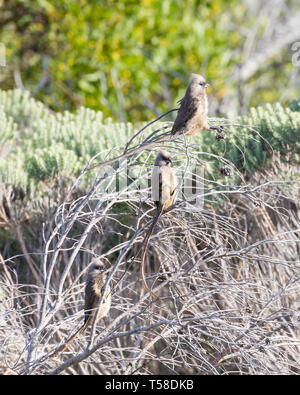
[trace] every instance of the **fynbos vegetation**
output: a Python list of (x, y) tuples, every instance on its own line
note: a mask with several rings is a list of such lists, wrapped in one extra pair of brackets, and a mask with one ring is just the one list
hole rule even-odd
[[(0, 93), (0, 117), (1, 139), (0, 174), (1, 186), (0, 227), (1, 276), (0, 367), (2, 373), (35, 374), (63, 373), (75, 374), (284, 374), (299, 373), (299, 239), (300, 231), (299, 200), (300, 106), (296, 100), (285, 107), (278, 103), (251, 109), (248, 115), (235, 119), (210, 119), (211, 125), (223, 124), (222, 137), (211, 131), (203, 131), (191, 139), (182, 136), (175, 139), (170, 137), (171, 122), (161, 119), (138, 133), (144, 125), (106, 121), (101, 113), (81, 107), (76, 113), (55, 113), (26, 93), (15, 90)], [(155, 299), (144, 289), (140, 276), (140, 249), (153, 217), (154, 207), (150, 197), (150, 174), (157, 149), (162, 147), (170, 151), (177, 178), (176, 203), (160, 219), (151, 237), (146, 258), (146, 282), (159, 298)], [(87, 268), (93, 257), (97, 257), (109, 268), (106, 286), (111, 288), (111, 308), (108, 315), (89, 331), (76, 339), (65, 353), (55, 357), (50, 354), (82, 325), (83, 281)]]

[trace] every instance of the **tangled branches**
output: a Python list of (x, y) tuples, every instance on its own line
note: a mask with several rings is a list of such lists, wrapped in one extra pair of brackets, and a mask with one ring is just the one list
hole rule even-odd
[[(98, 163), (92, 160), (74, 183), (57, 212), (45, 244), (41, 275), (43, 286), (36, 287), (33, 294), (26, 289), (25, 299), (20, 285), (4, 288), (6, 299), (14, 302), (11, 309), (6, 309), (2, 333), (4, 337), (2, 351), (11, 356), (6, 363), (12, 371), (23, 374), (79, 374), (274, 374), (299, 373), (299, 319), (297, 301), (299, 297), (299, 190), (295, 180), (298, 169), (282, 163), (278, 167), (274, 153), (271, 167), (255, 173), (249, 179), (225, 158), (211, 153), (201, 152), (194, 142), (184, 137), (172, 141), (166, 124), (156, 132), (144, 137), (145, 129), (133, 138), (144, 136), (134, 147), (128, 144), (122, 154)], [(146, 263), (147, 284), (160, 298), (154, 300), (144, 288), (139, 273), (141, 243), (151, 222), (153, 211), (149, 182), (154, 150), (162, 147), (168, 149), (175, 160), (173, 166), (177, 175), (177, 201), (161, 218), (150, 240)], [(88, 332), (74, 341), (67, 352), (55, 358), (51, 357), (52, 352), (73, 332), (82, 324), (82, 280), (89, 263), (95, 255), (110, 268), (104, 288), (111, 286), (112, 307), (109, 314)], [(72, 192), (82, 177), (92, 168), (98, 170), (97, 177), (89, 192), (72, 201)], [(210, 163), (218, 160), (232, 169), (239, 182), (228, 182), (223, 174), (216, 180), (209, 171)], [(11, 344), (17, 333), (23, 340), (23, 346), (12, 352)], [(15, 314), (22, 322), (22, 327), (16, 328)], [(5, 327), (9, 324), (16, 329), (9, 334)], [(231, 133), (229, 124), (223, 132)]]

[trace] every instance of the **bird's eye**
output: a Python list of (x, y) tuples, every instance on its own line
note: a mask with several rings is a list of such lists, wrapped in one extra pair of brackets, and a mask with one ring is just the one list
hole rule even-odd
[(202, 86), (206, 83), (203, 82), (200, 82), (199, 85)]

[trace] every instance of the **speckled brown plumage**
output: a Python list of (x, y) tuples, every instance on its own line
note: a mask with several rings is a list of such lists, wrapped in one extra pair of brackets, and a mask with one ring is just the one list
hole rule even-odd
[(158, 212), (160, 212), (162, 208), (164, 212), (173, 202), (174, 198), (174, 175), (172, 169), (170, 165), (172, 163), (170, 154), (166, 151), (162, 150), (158, 154), (156, 158), (152, 174), (152, 181), (151, 179), (152, 187), (152, 197), (155, 202), (157, 206)]
[[(105, 282), (104, 268), (99, 260), (94, 260), (89, 269), (86, 281), (85, 290), (84, 324), (71, 336), (67, 342), (58, 348), (52, 355), (57, 355), (65, 351), (75, 339), (81, 334), (92, 324), (94, 316), (97, 310), (98, 305), (101, 295), (103, 286)], [(105, 295), (98, 313), (97, 321), (108, 314), (110, 308), (111, 302), (111, 291), (109, 285), (106, 289)]]
[(175, 178), (171, 166), (171, 158), (170, 154), (166, 151), (162, 150), (157, 155), (154, 165), (152, 175), (152, 198), (156, 204), (157, 208), (157, 215), (153, 217), (153, 220), (150, 228), (145, 238), (143, 243), (143, 247), (141, 257), (141, 261), (140, 272), (143, 284), (145, 289), (150, 292), (153, 297), (157, 298), (154, 292), (151, 291), (146, 283), (144, 269), (145, 258), (150, 237), (156, 224), (163, 212), (167, 210), (172, 204), (174, 200)]
[[(100, 262), (95, 261), (91, 266), (89, 270), (86, 282), (85, 291), (85, 321), (83, 322), (90, 324), (94, 316), (95, 309), (97, 309), (98, 303), (101, 296), (101, 291), (104, 285), (105, 281), (105, 277), (103, 273), (103, 267)], [(106, 290), (106, 294), (98, 314), (97, 320), (107, 315), (109, 310), (111, 301), (110, 290)]]
[(209, 86), (201, 75), (196, 74), (192, 74), (184, 97), (180, 101), (180, 107), (171, 132), (173, 135), (178, 134), (185, 134), (189, 136), (193, 135), (199, 130), (210, 129), (207, 120), (208, 103), (206, 93), (206, 87)]

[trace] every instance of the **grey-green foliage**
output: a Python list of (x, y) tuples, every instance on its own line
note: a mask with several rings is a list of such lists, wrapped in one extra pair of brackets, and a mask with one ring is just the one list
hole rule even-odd
[(24, 154), (18, 146), (18, 141), (20, 137), (18, 125), (6, 110), (6, 102), (3, 102), (0, 98), (0, 181), (4, 183), (8, 183), (18, 187), (26, 188), (26, 174), (23, 167), (24, 161)]
[[(1, 146), (0, 161), (0, 182), (12, 185), (23, 190), (29, 196), (38, 191), (38, 186), (41, 181), (51, 180), (58, 174), (63, 175), (67, 178), (75, 178), (94, 155), (99, 154), (97, 160), (105, 159), (105, 155), (113, 148), (118, 154), (135, 131), (132, 124), (113, 123), (111, 119), (104, 120), (102, 113), (83, 107), (73, 114), (69, 112), (55, 113), (49, 110), (46, 106), (32, 98), (28, 92), (22, 92), (18, 89), (10, 91), (0, 91), (0, 142)], [(300, 107), (299, 102), (293, 101), (289, 107), (284, 107), (279, 103), (251, 109), (248, 115), (235, 120), (232, 125), (227, 127), (227, 138), (223, 141), (217, 141), (214, 134), (210, 131), (204, 131), (193, 137), (193, 141), (200, 151), (218, 155), (228, 160), (241, 171), (251, 172), (263, 166), (272, 151), (279, 151), (284, 153), (295, 148), (300, 148)], [(212, 159), (209, 165), (214, 178), (220, 177), (219, 169), (222, 163), (216, 159)], [(83, 181), (88, 182), (88, 177), (95, 177), (91, 172)]]
[[(249, 115), (240, 118), (239, 123), (252, 126), (248, 129), (248, 134), (243, 133), (245, 158), (244, 165), (245, 169), (249, 172), (259, 169), (264, 163), (269, 152), (278, 151), (283, 154), (300, 148), (300, 112), (293, 112), (289, 107), (285, 107), (278, 102), (273, 105), (269, 104), (255, 108), (251, 108)], [(239, 131), (243, 132), (245, 128), (237, 128), (237, 132), (235, 136), (239, 136)]]
[(289, 107), (291, 110), (296, 112), (297, 110), (299, 113), (300, 109), (300, 101), (299, 101), (295, 99), (294, 99), (290, 101), (289, 106)]
[[(7, 156), (1, 153), (0, 162), (0, 182), (9, 183), (24, 189), (61, 172), (74, 177), (94, 155), (100, 152), (104, 154), (106, 150), (116, 147), (124, 146), (127, 140), (127, 135), (134, 133), (132, 124), (113, 123), (111, 119), (103, 120), (102, 112), (96, 112), (87, 108), (81, 108), (74, 114), (69, 112), (59, 113), (54, 113), (41, 103), (32, 98), (28, 92), (23, 93), (18, 89), (11, 91), (0, 91), (0, 110), (1, 146), (6, 145)], [(97, 160), (102, 160), (100, 155)]]
[[(236, 168), (243, 172), (250, 174), (254, 171), (259, 169), (266, 164), (267, 159), (271, 157), (273, 152), (278, 151), (283, 154), (290, 152), (295, 152), (294, 159), (299, 162), (300, 136), (300, 105), (294, 102), (291, 107), (284, 107), (281, 103), (269, 104), (255, 108), (251, 108), (248, 115), (239, 118), (234, 121), (232, 126), (227, 126), (225, 133), (227, 136), (226, 140), (220, 141), (215, 140), (215, 136), (209, 131), (204, 131), (198, 134), (197, 140), (203, 151), (217, 155), (229, 160)], [(213, 166), (215, 171), (220, 165), (217, 160)]]

